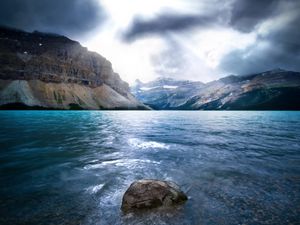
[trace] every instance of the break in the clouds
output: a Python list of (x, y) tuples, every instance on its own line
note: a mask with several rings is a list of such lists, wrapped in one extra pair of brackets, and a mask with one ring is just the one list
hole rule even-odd
[(47, 32), (62, 34), (74, 37), (79, 37), (98, 27), (102, 22), (105, 14), (101, 6), (99, 1), (95, 0), (1, 0), (0, 15), (0, 24), (29, 31), (37, 30)]
[(143, 81), (148, 81), (161, 76), (179, 79), (187, 79), (198, 80), (206, 82), (230, 74), (244, 74), (262, 71), (280, 67), (284, 69), (300, 71), (300, 5), (300, 0), (154, 0), (9, 0), (1, 0), (0, 5), (0, 24), (14, 27), (31, 31), (36, 30), (63, 34), (80, 41), (91, 50), (96, 51), (110, 60), (114, 68), (121, 76), (125, 80), (131, 83), (137, 78)]
[[(244, 74), (264, 71), (279, 67), (290, 70), (300, 70), (300, 32), (298, 27), (300, 23), (300, 2), (295, 0), (228, 0), (226, 1), (202, 1), (202, 6), (206, 5), (214, 4), (215, 8), (207, 7), (212, 10), (199, 11), (199, 14), (186, 14), (182, 15), (180, 12), (169, 14), (167, 12), (158, 14), (153, 17), (144, 18), (140, 17), (136, 17), (123, 35), (124, 40), (130, 42), (149, 37), (150, 36), (159, 36), (166, 40), (167, 50), (163, 50), (160, 54), (154, 54), (154, 58), (152, 57), (153, 66), (159, 74), (167, 76), (172, 76), (177, 78), (193, 76), (203, 80), (209, 80), (208, 76), (213, 77), (213, 72), (223, 74), (229, 73), (240, 74)], [(231, 34), (227, 41), (223, 43), (222, 39), (229, 33)], [(198, 70), (189, 66), (195, 64), (194, 61), (199, 65)], [(202, 36), (207, 36), (211, 41), (203, 40)], [(177, 41), (174, 46), (174, 36)], [(192, 57), (186, 57), (187, 54)], [(213, 37), (214, 33), (217, 37)], [(209, 49), (206, 45), (210, 45)], [(246, 39), (249, 41), (242, 41)]]

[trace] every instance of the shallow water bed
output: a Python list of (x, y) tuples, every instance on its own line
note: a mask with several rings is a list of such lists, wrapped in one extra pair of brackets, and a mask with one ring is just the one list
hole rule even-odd
[[(299, 221), (300, 197), (300, 112), (252, 112), (240, 111), (236, 112), (162, 111), (104, 111), (0, 111), (0, 140), (1, 144), (0, 159), (0, 224), (165, 224), (295, 224)], [(120, 207), (123, 194), (132, 181), (143, 178), (150, 178), (168, 180), (178, 183), (188, 193), (189, 199), (186, 204), (173, 210), (159, 210), (134, 214), (122, 215)]]

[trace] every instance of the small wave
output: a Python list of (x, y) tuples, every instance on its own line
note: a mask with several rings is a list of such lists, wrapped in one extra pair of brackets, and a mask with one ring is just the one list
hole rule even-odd
[(169, 149), (169, 146), (163, 143), (156, 142), (152, 141), (145, 141), (135, 138), (131, 138), (128, 140), (129, 146), (130, 144), (133, 148), (134, 147), (142, 149), (155, 148), (165, 149)]
[(100, 184), (98, 185), (97, 185), (86, 188), (86, 191), (91, 194), (95, 194), (101, 190), (103, 188), (104, 184)]
[(139, 165), (144, 163), (155, 164), (160, 164), (160, 163), (156, 161), (137, 159), (117, 159), (119, 160), (115, 160), (105, 161), (100, 163), (94, 164), (89, 164), (85, 166), (84, 167), (85, 170), (95, 169), (102, 168), (106, 166), (112, 165), (115, 166), (123, 166), (129, 168), (136, 166), (134, 165)]

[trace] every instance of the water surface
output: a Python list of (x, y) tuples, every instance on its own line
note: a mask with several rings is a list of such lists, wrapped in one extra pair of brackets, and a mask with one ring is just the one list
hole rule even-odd
[[(152, 111), (0, 111), (0, 224), (81, 224), (85, 225), (104, 224), (173, 224), (177, 225), (206, 224), (300, 224), (300, 112), (246, 112)], [(175, 181), (187, 192), (190, 199), (185, 204), (173, 210), (156, 210), (144, 213), (123, 215), (120, 210), (122, 195), (132, 181), (144, 178), (151, 178)]]

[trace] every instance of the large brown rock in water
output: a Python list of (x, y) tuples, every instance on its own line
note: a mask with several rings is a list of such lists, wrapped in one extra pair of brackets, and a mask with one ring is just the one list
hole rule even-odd
[(182, 203), (187, 200), (187, 196), (180, 190), (179, 186), (172, 182), (167, 181), (163, 181), (148, 179), (144, 179), (146, 180), (141, 180), (133, 182), (130, 186), (125, 193), (123, 197), (121, 209), (125, 212), (136, 209), (147, 209), (154, 208), (162, 206), (170, 206)]

